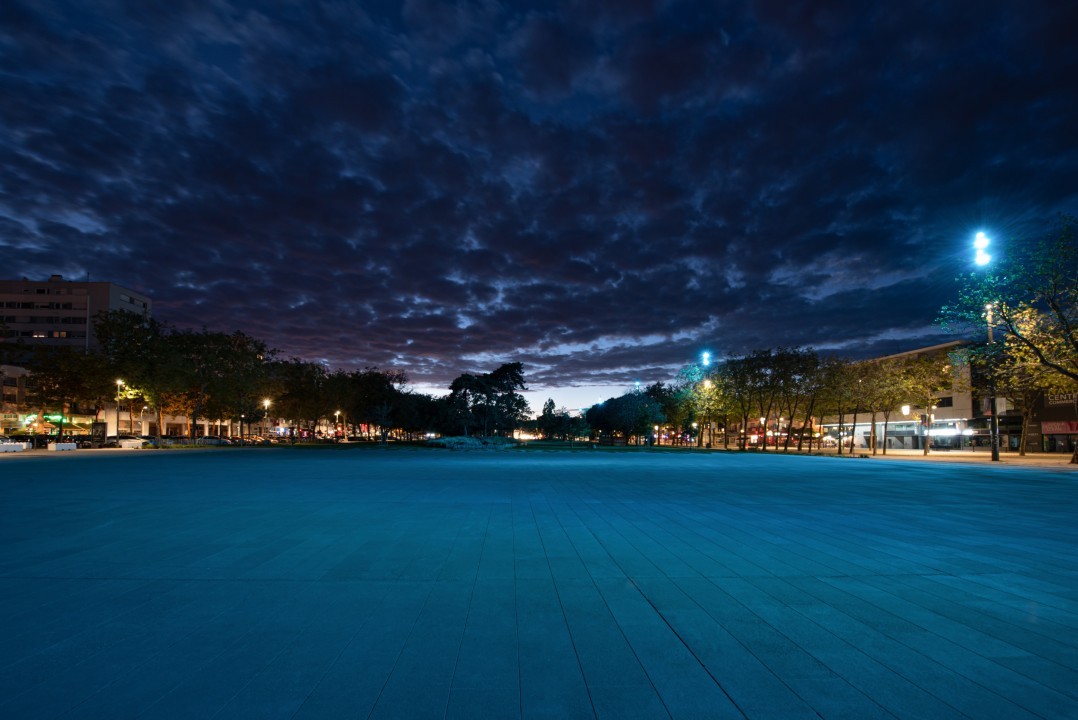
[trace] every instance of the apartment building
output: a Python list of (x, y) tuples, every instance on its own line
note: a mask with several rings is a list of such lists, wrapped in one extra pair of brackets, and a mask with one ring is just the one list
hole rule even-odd
[(88, 349), (96, 345), (92, 327), (93, 316), (100, 311), (125, 310), (142, 314), (151, 314), (152, 300), (144, 294), (110, 282), (67, 281), (60, 275), (53, 275), (46, 280), (0, 280), (0, 327), (3, 331), (5, 340), (21, 341), (28, 344), (64, 345)]

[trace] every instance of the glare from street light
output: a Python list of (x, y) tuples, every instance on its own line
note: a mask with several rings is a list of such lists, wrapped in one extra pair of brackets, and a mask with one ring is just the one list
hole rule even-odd
[(975, 259), (976, 265), (983, 266), (990, 262), (992, 257), (986, 250), (990, 243), (990, 240), (983, 231), (976, 234), (974, 242), (974, 247), (976, 251)]
[(702, 364), (705, 366), (709, 366), (710, 362), (710, 352), (706, 351), (702, 353)]

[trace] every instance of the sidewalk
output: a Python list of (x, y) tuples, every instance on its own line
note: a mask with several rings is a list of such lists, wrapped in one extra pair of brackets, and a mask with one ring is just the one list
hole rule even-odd
[(889, 449), (885, 456), (881, 450), (875, 457), (868, 450), (856, 450), (854, 455), (876, 459), (909, 460), (928, 462), (957, 462), (969, 464), (992, 464), (1000, 466), (1019, 466), (1043, 468), (1054, 468), (1078, 470), (1078, 465), (1070, 465), (1071, 455), (1068, 453), (1028, 453), (1022, 456), (1015, 452), (1001, 452), (999, 463), (992, 463), (990, 449), (968, 450), (930, 450), (929, 455), (925, 457), (923, 450)]

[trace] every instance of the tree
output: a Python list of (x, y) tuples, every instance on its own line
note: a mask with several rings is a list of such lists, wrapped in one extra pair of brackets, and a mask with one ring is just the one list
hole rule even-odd
[(478, 375), (466, 373), (456, 378), (450, 386), (449, 401), (452, 413), (467, 435), (472, 424), (481, 425), (483, 437), (493, 433), (511, 433), (519, 423), (525, 421), (530, 412), (526, 399), (517, 391), (526, 389), (522, 362), (502, 364), (494, 372)]
[(34, 346), (28, 363), (31, 377), (29, 402), (38, 409), (39, 418), (50, 412), (57, 417), (58, 435), (62, 437), (64, 424), (72, 407), (80, 403), (94, 403), (106, 389), (116, 387), (106, 379), (107, 369), (102, 357), (96, 354), (89, 354), (68, 346)]
[[(871, 390), (873, 418), (874, 423), (876, 412), (880, 412), (884, 419), (884, 432), (882, 454), (887, 455), (888, 435), (888, 428), (891, 415), (905, 400), (905, 392), (903, 380), (904, 365), (899, 359), (888, 358), (877, 361), (879, 373), (874, 376), (874, 385)], [(877, 453), (873, 448), (873, 454)]]
[[(326, 403), (324, 394), (326, 371), (322, 365), (293, 358), (289, 360), (273, 362), (268, 369), (271, 380), (279, 389), (275, 405), (277, 415), (299, 421), (303, 427), (310, 422), (311, 426), (325, 413)], [(295, 435), (295, 426), (292, 430), (293, 439)]]
[[(703, 378), (693, 386), (690, 398), (690, 405), (693, 416), (705, 421), (707, 436), (707, 445), (710, 449), (714, 445), (713, 436), (713, 418), (725, 413), (722, 380), (722, 375), (717, 373)], [(697, 446), (699, 447), (703, 444), (704, 432), (700, 431), (697, 438)], [(726, 435), (725, 422), (724, 424), (724, 439)]]
[(556, 412), (556, 408), (553, 398), (548, 398), (537, 421), (537, 428), (546, 438), (550, 438), (554, 437), (558, 429), (559, 423), (559, 418)]
[(949, 363), (932, 356), (919, 356), (906, 361), (903, 376), (905, 389), (913, 405), (924, 410), (922, 421), (926, 429), (923, 454), (928, 456), (930, 449), (932, 412), (942, 395), (950, 391), (952, 387), (952, 368)]
[(753, 408), (753, 374), (751, 370), (751, 358), (742, 356), (729, 358), (719, 367), (718, 376), (724, 388), (728, 412), (733, 411), (738, 416), (741, 433), (740, 448), (744, 452), (747, 448), (747, 434), (749, 418)]
[(993, 270), (958, 277), (960, 288), (957, 300), (942, 309), (940, 321), (943, 325), (968, 330), (985, 328), (987, 307), (991, 325), (1002, 331), (1006, 338), (1025, 348), (1039, 363), (1073, 381), (1078, 381), (1078, 231), (1078, 218), (1062, 214), (1050, 233), (1038, 241), (1012, 243), (1007, 255), (999, 260)]
[(836, 453), (842, 455), (844, 442), (842, 431), (847, 413), (855, 408), (859, 400), (860, 391), (856, 373), (851, 370), (853, 363), (847, 360), (832, 357), (824, 361), (821, 367), (823, 389), (821, 403), (825, 412), (837, 416), (840, 437)]
[[(773, 356), (774, 377), (778, 390), (779, 413), (788, 418), (791, 431), (798, 417), (804, 412), (805, 417), (798, 435), (798, 448), (800, 449), (805, 428), (810, 427), (813, 408), (818, 390), (818, 377), (819, 359), (815, 352), (809, 349), (800, 349), (780, 348)], [(790, 433), (786, 432), (784, 442), (784, 451), (789, 451)]]
[(99, 312), (94, 319), (94, 330), (103, 356), (114, 377), (109, 382), (122, 377), (127, 387), (136, 391), (153, 409), (157, 417), (156, 432), (159, 447), (163, 428), (164, 414), (187, 414), (192, 408), (181, 400), (183, 392), (181, 357), (172, 327), (144, 315), (121, 310)]
[(1026, 345), (1009, 336), (1004, 343), (996, 343), (989, 353), (974, 353), (973, 362), (981, 366), (982, 372), (994, 373), (997, 394), (1009, 399), (1022, 418), (1021, 435), (1019, 443), (1019, 454), (1025, 456), (1031, 416), (1036, 404), (1044, 398), (1046, 393), (1055, 392), (1061, 393), (1072, 392), (1078, 387), (1078, 383), (1039, 362)]

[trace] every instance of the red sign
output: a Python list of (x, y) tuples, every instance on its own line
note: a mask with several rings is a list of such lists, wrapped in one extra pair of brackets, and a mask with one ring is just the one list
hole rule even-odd
[(1078, 434), (1078, 421), (1042, 421), (1042, 434)]

